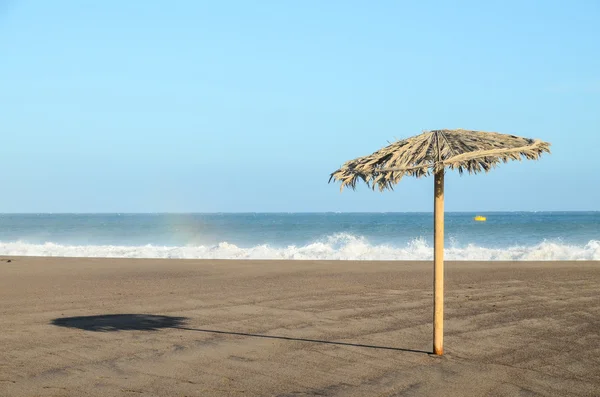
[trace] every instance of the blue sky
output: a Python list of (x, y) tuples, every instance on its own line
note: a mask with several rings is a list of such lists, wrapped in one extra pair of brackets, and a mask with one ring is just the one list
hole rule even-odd
[(596, 1), (409, 2), (397, 1), (109, 1), (54, 1), (0, 0), (0, 156), (2, 160), (0, 212), (412, 211), (431, 211), (433, 179), (404, 179), (394, 192), (376, 193), (364, 187), (340, 194), (338, 186), (327, 184), (329, 174), (347, 160), (373, 152), (393, 140), (438, 128), (461, 128), (497, 131), (551, 141), (553, 154), (535, 162), (509, 163), (484, 176), (446, 176), (446, 209), (452, 211), (527, 210), (600, 210), (600, 24), (600, 3)]

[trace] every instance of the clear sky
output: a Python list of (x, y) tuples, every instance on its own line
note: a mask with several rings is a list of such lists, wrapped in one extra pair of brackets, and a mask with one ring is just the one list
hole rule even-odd
[(359, 1), (339, 0), (266, 1), (0, 0), (0, 212), (416, 211), (431, 211), (433, 179), (404, 179), (393, 192), (372, 192), (364, 186), (341, 194), (337, 185), (327, 185), (329, 174), (347, 160), (373, 152), (393, 140), (440, 128), (461, 128), (497, 131), (551, 141), (553, 154), (534, 162), (511, 163), (482, 176), (446, 177), (446, 209), (452, 211), (519, 210), (600, 210), (600, 3), (596, 1)]

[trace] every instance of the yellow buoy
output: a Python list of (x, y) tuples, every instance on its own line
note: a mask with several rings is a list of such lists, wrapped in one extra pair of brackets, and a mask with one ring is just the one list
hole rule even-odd
[(482, 216), (475, 216), (474, 219), (476, 221), (486, 221), (486, 217)]

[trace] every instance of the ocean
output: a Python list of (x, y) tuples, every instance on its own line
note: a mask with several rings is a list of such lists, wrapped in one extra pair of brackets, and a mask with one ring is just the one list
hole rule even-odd
[[(79, 257), (261, 259), (414, 260), (432, 260), (433, 217), (431, 213), (252, 213), (160, 214), (0, 214), (0, 256), (56, 256)], [(516, 212), (456, 213), (448, 212), (445, 217), (446, 240), (445, 257), (450, 260), (600, 260), (600, 212)], [(487, 216), (487, 222), (475, 222), (474, 215)]]

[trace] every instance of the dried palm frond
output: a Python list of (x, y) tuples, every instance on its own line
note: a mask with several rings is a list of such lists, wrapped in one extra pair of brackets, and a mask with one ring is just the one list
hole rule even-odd
[(406, 175), (422, 177), (445, 168), (457, 169), (461, 174), (465, 171), (472, 173), (487, 172), (501, 163), (522, 159), (537, 160), (543, 152), (550, 153), (550, 143), (511, 135), (498, 133), (457, 129), (458, 130), (438, 130), (428, 131), (416, 136), (395, 142), (369, 155), (346, 162), (342, 167), (331, 174), (330, 180), (341, 181), (341, 189), (347, 186), (354, 189), (358, 180), (362, 180), (374, 190), (376, 186), (381, 190), (390, 189)]

